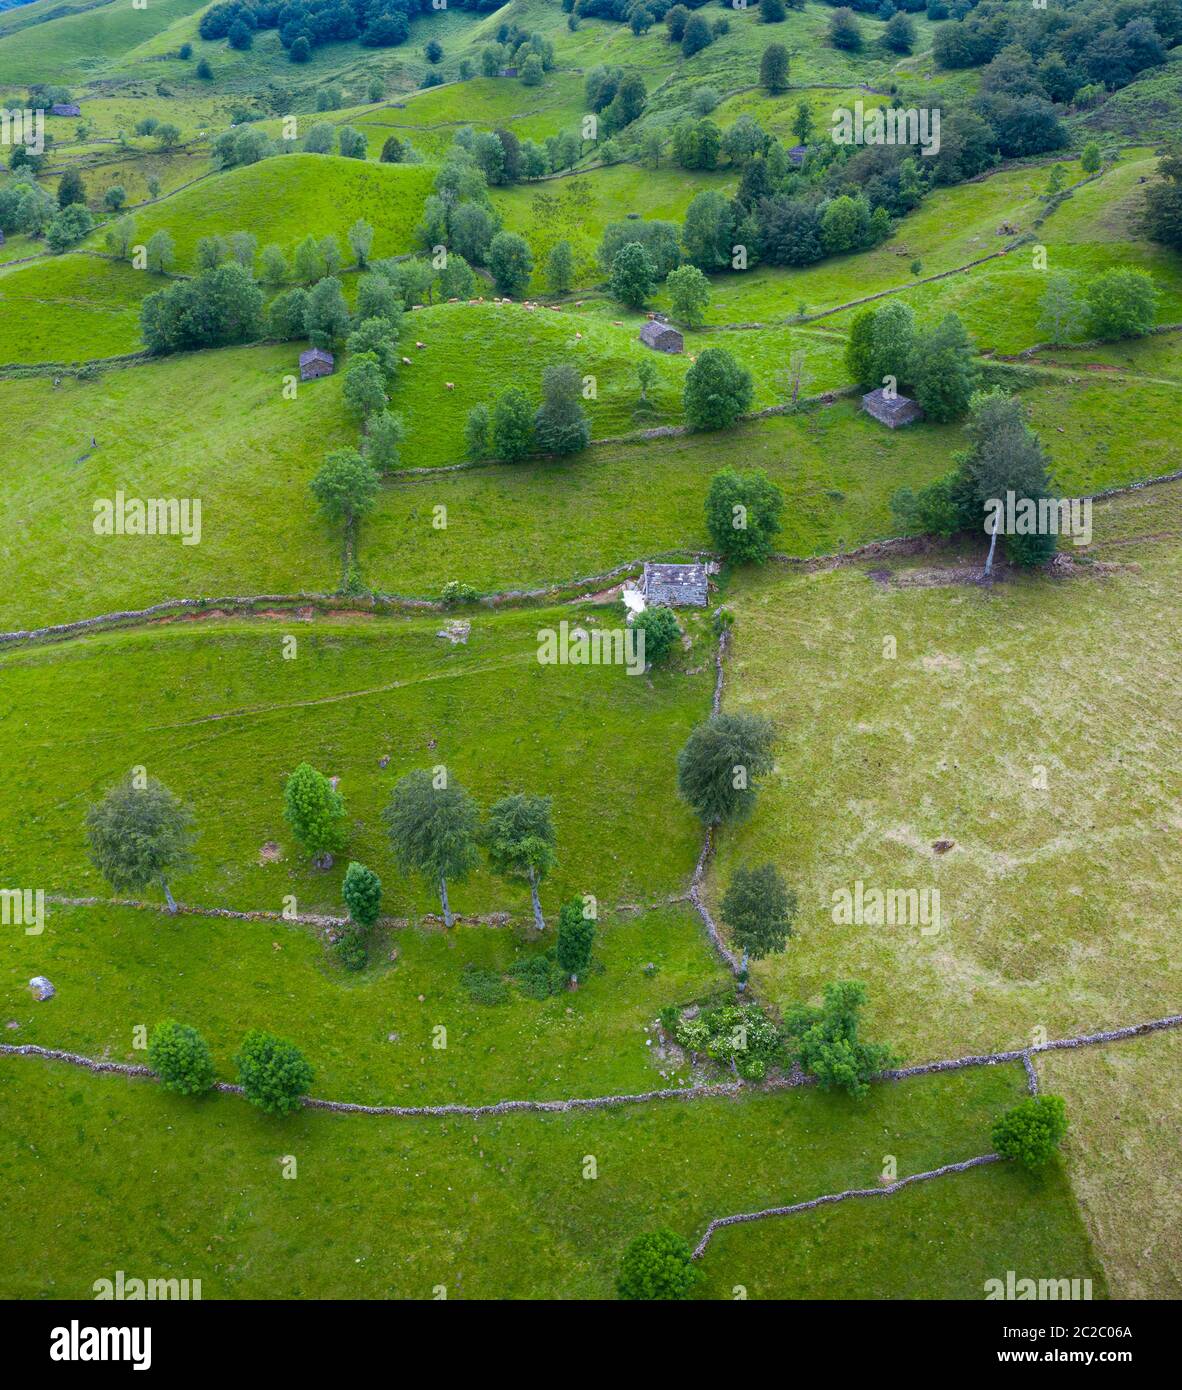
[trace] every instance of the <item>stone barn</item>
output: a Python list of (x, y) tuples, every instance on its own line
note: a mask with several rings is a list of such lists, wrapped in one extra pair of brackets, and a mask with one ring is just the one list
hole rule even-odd
[(56, 103), (51, 105), (50, 112), (51, 115), (62, 117), (78, 117), (81, 115), (80, 106), (75, 103)]
[(682, 353), (684, 345), (683, 335), (666, 322), (654, 319), (644, 323), (639, 335), (640, 341), (654, 350), (666, 353)]
[(893, 429), (923, 419), (923, 412), (916, 402), (902, 395), (886, 398), (881, 387), (862, 396), (862, 408), (873, 417)]
[(301, 381), (307, 381), (333, 374), (334, 369), (334, 356), (330, 353), (316, 348), (312, 348), (300, 354), (299, 363)]
[(641, 587), (646, 606), (684, 607), (689, 606), (706, 607), (708, 600), (708, 576), (705, 564), (667, 564), (645, 563)]

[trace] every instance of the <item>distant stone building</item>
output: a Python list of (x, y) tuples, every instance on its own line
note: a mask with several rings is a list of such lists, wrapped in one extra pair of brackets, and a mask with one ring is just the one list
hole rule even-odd
[(807, 151), (807, 146), (803, 144), (798, 144), (788, 149), (788, 156), (793, 165), (798, 167), (803, 164)]
[(666, 606), (671, 607), (706, 606), (708, 599), (708, 577), (705, 565), (699, 563), (683, 564), (659, 564), (645, 563), (641, 587), (646, 606)]
[(518, 68), (514, 66), (502, 68), (500, 71), (500, 76), (506, 78), (516, 78), (518, 75)]
[(892, 398), (885, 398), (883, 388), (877, 388), (862, 397), (862, 408), (873, 417), (893, 429), (923, 419), (923, 412), (916, 402), (899, 394)]
[(80, 106), (75, 103), (56, 103), (51, 105), (50, 114), (63, 117), (78, 117), (81, 115)]
[(299, 363), (301, 380), (305, 381), (331, 375), (334, 370), (334, 358), (332, 354), (316, 348), (312, 348), (300, 354)]
[(684, 343), (682, 334), (667, 323), (657, 319), (648, 320), (642, 327), (639, 336), (641, 342), (655, 350), (667, 353), (679, 353), (683, 351)]

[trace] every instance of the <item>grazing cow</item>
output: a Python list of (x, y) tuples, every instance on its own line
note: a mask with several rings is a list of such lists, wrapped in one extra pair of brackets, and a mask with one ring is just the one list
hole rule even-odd
[(424, 349), (426, 345), (425, 343), (417, 340), (415, 345), (417, 349)]
[(401, 360), (403, 365), (411, 365), (411, 360), (408, 356), (403, 356)]
[(454, 391), (454, 382), (446, 382), (445, 384), (447, 391)]

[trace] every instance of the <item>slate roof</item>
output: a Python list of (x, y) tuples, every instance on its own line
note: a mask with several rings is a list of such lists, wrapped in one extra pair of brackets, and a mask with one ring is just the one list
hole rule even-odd
[(667, 323), (654, 319), (646, 322), (641, 328), (639, 338), (647, 346), (663, 351), (681, 351), (684, 344), (682, 334)]
[(705, 566), (699, 563), (683, 564), (654, 564), (645, 563), (641, 588), (647, 605), (676, 607), (693, 606), (706, 606), (708, 595), (708, 578)]
[(50, 114), (57, 116), (80, 116), (81, 113), (79, 105), (75, 103), (54, 103), (50, 109)]
[(884, 396), (883, 388), (877, 388), (862, 397), (862, 408), (881, 422), (892, 428), (914, 422), (923, 418), (923, 410), (912, 399), (897, 394), (892, 400)]

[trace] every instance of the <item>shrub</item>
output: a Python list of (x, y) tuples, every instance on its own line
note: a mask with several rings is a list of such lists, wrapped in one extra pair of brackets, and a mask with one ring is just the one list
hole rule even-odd
[(687, 1298), (699, 1275), (692, 1259), (692, 1252), (686, 1240), (669, 1230), (662, 1229), (636, 1237), (624, 1253), (616, 1286), (618, 1296), (625, 1300), (679, 1300)]
[(301, 1100), (312, 1084), (313, 1070), (293, 1043), (256, 1029), (247, 1033), (234, 1060), (246, 1098), (265, 1112), (272, 1114), (286, 1114), (300, 1107)]
[(1060, 1097), (1051, 1095), (1039, 1095), (1030, 1098), (1011, 1108), (996, 1121), (992, 1129), (992, 1141), (998, 1153), (1019, 1163), (1027, 1169), (1034, 1170), (1044, 1165), (1050, 1160), (1066, 1133), (1067, 1123), (1064, 1100)]
[(708, 348), (701, 353), (686, 375), (683, 400), (687, 421), (692, 429), (707, 430), (729, 427), (750, 407), (753, 397), (753, 380), (750, 372), (738, 362), (728, 350), (721, 348)]
[(342, 894), (352, 920), (361, 928), (369, 928), (377, 919), (381, 911), (382, 889), (381, 881), (375, 872), (354, 860), (348, 865), (342, 885)]
[(326, 777), (306, 762), (301, 762), (289, 777), (285, 785), (283, 814), (293, 834), (308, 855), (317, 857), (339, 848), (344, 839), (345, 808), (343, 798)]
[(334, 954), (344, 969), (353, 972), (358, 972), (364, 969), (368, 962), (368, 951), (365, 941), (360, 932), (347, 929), (334, 945)]
[(764, 563), (773, 552), (774, 537), (781, 531), (782, 493), (761, 470), (741, 473), (729, 468), (721, 471), (712, 478), (705, 505), (707, 528), (716, 547), (732, 563)]
[(474, 602), (478, 599), (479, 593), (472, 585), (456, 580), (450, 580), (443, 586), (440, 596), (441, 602), (448, 607)]
[(508, 1002), (510, 992), (502, 976), (493, 970), (482, 968), (469, 963), (464, 966), (461, 976), (461, 984), (473, 1002), (488, 1006), (498, 1005)]
[(151, 1067), (160, 1077), (165, 1089), (184, 1095), (198, 1095), (210, 1091), (215, 1081), (214, 1067), (208, 1044), (196, 1029), (170, 1019), (160, 1023), (153, 1029), (148, 1046), (148, 1060)]
[(1089, 307), (1090, 330), (1100, 339), (1111, 340), (1142, 335), (1150, 331), (1155, 320), (1158, 292), (1150, 276), (1144, 270), (1119, 267), (1100, 272), (1085, 288), (1084, 297)]
[(633, 619), (633, 626), (644, 633), (644, 656), (646, 663), (658, 664), (672, 651), (680, 636), (680, 628), (675, 614), (667, 606), (648, 607)]
[(555, 953), (560, 979), (568, 976), (577, 983), (578, 976), (586, 971), (591, 962), (595, 931), (595, 921), (584, 913), (582, 899), (574, 898), (563, 904), (560, 909)]
[(873, 1076), (896, 1064), (897, 1059), (886, 1045), (865, 1043), (858, 1036), (860, 1013), (867, 999), (866, 986), (856, 981), (833, 982), (825, 987), (822, 1007), (798, 1006), (787, 1013), (784, 1025), (785, 1037), (794, 1044), (794, 1059), (806, 1073), (815, 1076), (822, 1090), (843, 1089), (853, 1098), (865, 1097)]

